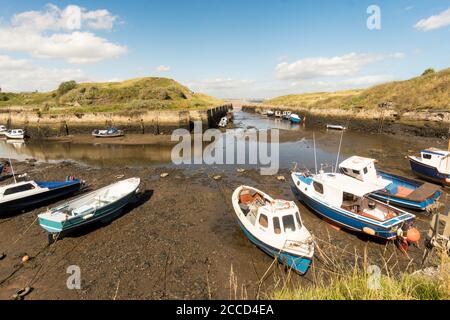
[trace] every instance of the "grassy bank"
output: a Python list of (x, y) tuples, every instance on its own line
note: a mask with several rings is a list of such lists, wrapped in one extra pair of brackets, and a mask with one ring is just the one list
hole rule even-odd
[[(379, 278), (370, 269), (367, 264), (363, 267), (358, 267), (342, 268), (341, 272), (333, 273), (329, 273), (327, 277), (322, 277), (309, 287), (295, 288), (287, 288), (286, 286), (280, 289), (276, 289), (270, 298), (274, 299), (293, 300), (446, 300), (450, 299), (450, 276), (449, 259), (446, 255), (441, 258), (439, 270), (436, 274), (432, 276), (422, 273), (393, 273), (387, 270), (382, 270)], [(371, 289), (368, 287), (372, 285)]]
[(396, 81), (378, 85), (364, 90), (351, 90), (343, 91), (300, 94), (283, 96), (265, 101), (264, 104), (279, 106), (284, 106), (323, 109), (362, 109), (372, 109), (377, 108), (380, 103), (387, 102), (392, 102), (391, 107), (399, 112), (416, 111), (428, 109), (437, 110), (450, 110), (450, 68), (438, 72), (430, 73), (404, 81)]
[(0, 108), (7, 108), (20, 107), (44, 114), (79, 113), (106, 112), (141, 112), (151, 110), (196, 109), (202, 109), (223, 104), (221, 100), (199, 93), (195, 93), (173, 80), (165, 78), (147, 77), (118, 82), (98, 83), (80, 83), (68, 82), (61, 84), (59, 88), (50, 92), (41, 93), (37, 92), (29, 93), (0, 93)]

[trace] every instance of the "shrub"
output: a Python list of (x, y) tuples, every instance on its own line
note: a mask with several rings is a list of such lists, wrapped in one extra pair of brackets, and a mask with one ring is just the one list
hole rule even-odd
[(435, 70), (433, 68), (429, 68), (427, 69), (423, 72), (421, 76), (425, 76), (426, 75), (435, 73)]
[(75, 88), (76, 88), (77, 83), (75, 81), (71, 80), (72, 81), (62, 82), (59, 86), (57, 90), (60, 96), (65, 94)]

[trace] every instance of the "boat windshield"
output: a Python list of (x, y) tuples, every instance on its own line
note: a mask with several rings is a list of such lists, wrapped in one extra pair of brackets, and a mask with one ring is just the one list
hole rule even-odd
[(284, 231), (288, 233), (289, 232), (295, 232), (296, 229), (295, 224), (294, 217), (290, 214), (282, 217), (283, 225), (284, 227)]
[(24, 184), (19, 186), (9, 188), (5, 190), (4, 195), (9, 195), (21, 192), (23, 192), (35, 189), (35, 187), (33, 184), (29, 183), (28, 184)]

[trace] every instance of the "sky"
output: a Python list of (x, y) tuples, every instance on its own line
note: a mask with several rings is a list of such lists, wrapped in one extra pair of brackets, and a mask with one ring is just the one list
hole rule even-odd
[(297, 0), (152, 0), (43, 1), (0, 0), (0, 86), (3, 91), (46, 91), (55, 89), (61, 81), (119, 81), (137, 77), (152, 76), (173, 78), (197, 92), (202, 92), (221, 98), (268, 98), (285, 94), (363, 88), (387, 81), (407, 79), (419, 75), (428, 67), (438, 70), (450, 67), (450, 0), (328, 0), (305, 1)]

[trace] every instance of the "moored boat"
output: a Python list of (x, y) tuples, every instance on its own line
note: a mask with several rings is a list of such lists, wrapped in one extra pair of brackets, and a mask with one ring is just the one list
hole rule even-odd
[(327, 129), (334, 130), (346, 130), (347, 128), (345, 126), (341, 125), (327, 124), (326, 127)]
[(23, 140), (25, 136), (25, 134), (24, 130), (20, 129), (13, 129), (5, 132), (4, 135), (7, 139), (16, 139)]
[(443, 185), (450, 186), (450, 151), (447, 151), (435, 148), (427, 148), (429, 149), (422, 150), (420, 156), (408, 156), (409, 160), (412, 171), (421, 178), (438, 183)]
[(375, 159), (366, 158), (357, 156), (353, 156), (340, 163), (339, 167), (342, 173), (364, 182), (374, 183), (382, 188), (370, 194), (371, 197), (393, 205), (416, 210), (424, 210), (431, 209), (440, 197), (442, 193), (439, 187), (428, 183), (396, 175), (382, 171), (376, 170), (375, 165)]
[(109, 129), (101, 130), (95, 130), (92, 132), (92, 136), (100, 138), (104, 138), (109, 137), (109, 138), (120, 137), (124, 136), (124, 131), (116, 128), (107, 128)]
[(280, 110), (276, 110), (275, 113), (275, 117), (280, 118), (282, 117), (282, 111)]
[(297, 272), (301, 274), (305, 274), (310, 266), (314, 252), (314, 243), (313, 238), (302, 222), (299, 210), (294, 202), (282, 200), (275, 200), (268, 195), (258, 189), (246, 186), (240, 186), (234, 192), (232, 196), (232, 202), (236, 217), (240, 227), (252, 243), (269, 255), (278, 259), (279, 262), (283, 263)]
[(296, 188), (298, 198), (315, 212), (324, 218), (343, 228), (388, 240), (393, 240), (397, 239), (411, 241), (418, 241), (417, 237), (418, 231), (412, 227), (415, 220), (415, 215), (382, 202), (368, 197), (369, 194), (379, 190), (380, 186), (369, 183), (365, 183), (345, 175), (338, 173), (325, 173), (322, 171), (318, 174), (313, 175), (306, 172), (294, 172), (291, 176)]
[(300, 123), (302, 122), (302, 118), (299, 115), (295, 114), (291, 114), (289, 119), (291, 119), (289, 120), (293, 123)]
[(96, 221), (102, 221), (114, 218), (116, 215), (121, 213), (124, 207), (134, 200), (139, 189), (140, 178), (129, 178), (115, 183), (84, 195), (54, 208), (48, 210), (44, 213), (38, 215), (39, 223), (41, 227), (50, 233), (65, 233), (92, 223)]
[(275, 115), (274, 111), (271, 110), (267, 110), (267, 114), (266, 112), (267, 116), (269, 116), (270, 117)]
[(4, 135), (7, 131), (7, 129), (4, 125), (0, 125), (0, 135)]
[(291, 111), (283, 111), (283, 116), (282, 114), (283, 119), (288, 120), (289, 120), (292, 113)]
[(40, 181), (24, 181), (15, 183), (0, 187), (0, 215), (9, 215), (33, 208), (56, 199), (68, 196), (80, 190), (84, 185), (84, 181), (73, 179), (67, 179), (67, 181), (54, 182)]
[(225, 116), (226, 117), (222, 117), (218, 125), (219, 127), (223, 128), (227, 126), (228, 124), (228, 118)]

